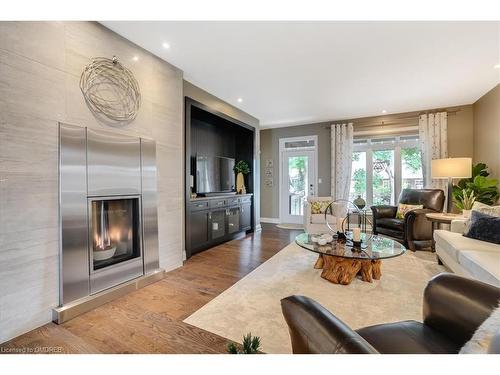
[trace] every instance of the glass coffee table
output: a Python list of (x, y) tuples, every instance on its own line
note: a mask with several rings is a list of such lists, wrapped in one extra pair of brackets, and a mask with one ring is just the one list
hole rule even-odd
[(361, 235), (362, 243), (360, 248), (355, 248), (348, 232), (346, 240), (337, 240), (335, 237), (332, 242), (325, 245), (319, 245), (311, 240), (311, 235), (303, 233), (296, 237), (296, 242), (300, 247), (319, 254), (318, 260), (315, 262), (314, 268), (323, 270), (321, 277), (333, 283), (345, 285), (349, 285), (356, 276), (360, 274), (363, 281), (370, 282), (374, 279), (381, 279), (381, 260), (388, 259), (402, 255), (407, 250), (403, 245), (391, 239), (374, 235), (363, 233)]

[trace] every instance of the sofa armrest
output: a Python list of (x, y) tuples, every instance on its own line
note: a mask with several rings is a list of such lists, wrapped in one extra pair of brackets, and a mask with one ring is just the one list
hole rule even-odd
[(419, 241), (432, 240), (432, 223), (427, 219), (426, 214), (429, 213), (434, 213), (437, 211), (430, 209), (414, 209), (406, 212), (404, 219), (405, 237), (408, 241)]
[(462, 346), (470, 339), (475, 331), (498, 305), (500, 298), (500, 288), (475, 280), (469, 279), (452, 274), (443, 273), (432, 278), (424, 290), (423, 313), (423, 319), (425, 324), (446, 335)]
[(289, 328), (292, 344), (293, 353), (298, 354), (333, 354), (337, 353), (352, 354), (373, 354), (378, 353), (366, 340), (314, 300), (304, 296), (290, 296), (281, 300), (282, 311)]
[(466, 219), (456, 219), (451, 221), (450, 230), (451, 232), (460, 233), (464, 233), (466, 227), (467, 221)]
[(397, 211), (398, 207), (396, 206), (382, 205), (378, 206), (371, 206), (372, 214), (373, 212), (373, 217), (375, 220), (379, 218), (395, 218), (396, 216)]

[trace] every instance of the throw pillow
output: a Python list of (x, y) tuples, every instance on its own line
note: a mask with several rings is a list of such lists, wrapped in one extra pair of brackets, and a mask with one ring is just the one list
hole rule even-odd
[(396, 215), (396, 218), (400, 219), (404, 219), (405, 214), (410, 211), (412, 210), (421, 209), (423, 208), (423, 205), (415, 205), (405, 204), (399, 203), (398, 208)]
[(323, 214), (330, 203), (330, 201), (313, 201), (311, 204), (311, 214)]
[(477, 211), (472, 211), (471, 215), (470, 224), (466, 229), (463, 235), (466, 237), (497, 244), (500, 244), (500, 217), (493, 216)]
[[(491, 216), (495, 216), (500, 217), (500, 206), (490, 206), (486, 204), (477, 201), (473, 203), (472, 211), (478, 211), (487, 214)], [(469, 216), (466, 221), (465, 224), (465, 228), (464, 233), (468, 231), (470, 227), (471, 223), (471, 216)]]
[(500, 325), (500, 305), (492, 313), (478, 328), (475, 332), (472, 337), (460, 350), (459, 354), (487, 354), (491, 343), (494, 337), (497, 333), (499, 329)]
[(488, 215), (493, 216), (500, 217), (500, 206), (490, 206), (480, 202), (474, 202), (472, 209), (474, 211), (479, 211)]

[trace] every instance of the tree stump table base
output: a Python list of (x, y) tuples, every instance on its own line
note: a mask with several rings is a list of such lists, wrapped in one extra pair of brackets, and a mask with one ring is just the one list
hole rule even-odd
[(324, 255), (320, 254), (314, 266), (315, 269), (322, 269), (321, 277), (333, 283), (344, 285), (350, 284), (355, 277), (360, 274), (363, 281), (368, 282), (372, 282), (373, 279), (378, 280), (381, 278), (381, 260), (366, 260), (346, 258), (328, 255)]

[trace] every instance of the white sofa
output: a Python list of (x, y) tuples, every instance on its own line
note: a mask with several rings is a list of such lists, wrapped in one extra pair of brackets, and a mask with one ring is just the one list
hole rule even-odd
[[(330, 197), (319, 197), (309, 196), (304, 202), (304, 231), (309, 234), (318, 234), (331, 233), (331, 231), (325, 223), (325, 217), (324, 213), (318, 214), (311, 214), (311, 203), (318, 201), (326, 202), (328, 203), (334, 200)], [(328, 222), (334, 231), (337, 231), (346, 215), (345, 204), (337, 202), (333, 204), (332, 215), (327, 214), (327, 218)]]
[(455, 273), (461, 276), (472, 278), (500, 287), (500, 245), (469, 238), (462, 235), (465, 228), (465, 220), (453, 220), (451, 226), (450, 231), (442, 230), (436, 230), (434, 233), (434, 238), (436, 245), (436, 251), (437, 255), (442, 262)]

